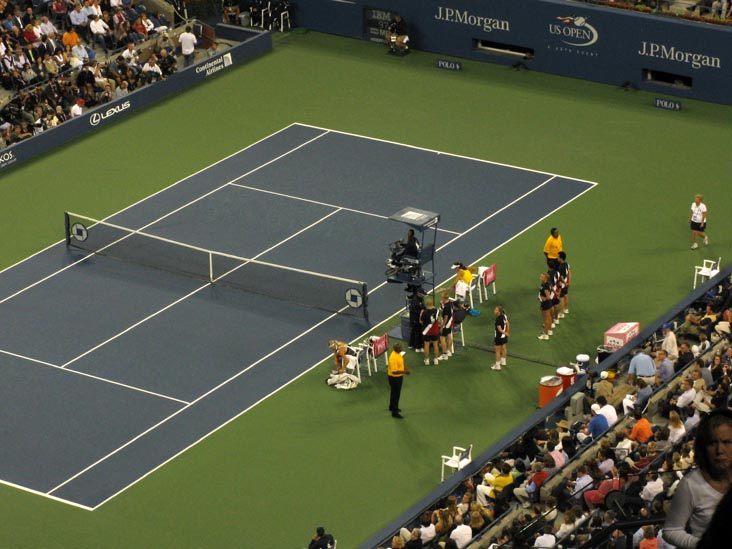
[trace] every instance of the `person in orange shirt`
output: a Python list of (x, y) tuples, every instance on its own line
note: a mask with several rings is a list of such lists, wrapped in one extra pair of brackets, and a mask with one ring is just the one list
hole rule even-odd
[(653, 432), (650, 423), (642, 414), (641, 410), (635, 410), (634, 416), (636, 421), (628, 436), (630, 440), (636, 441), (641, 444), (644, 444), (653, 438)]
[(553, 227), (550, 232), (550, 236), (546, 240), (543, 250), (547, 262), (547, 266), (551, 269), (555, 269), (558, 265), (558, 260), (559, 252), (563, 252), (563, 247), (562, 238), (557, 228)]
[(68, 45), (72, 47), (72, 48), (76, 46), (79, 42), (79, 37), (76, 31), (76, 27), (72, 27), (63, 34), (62, 39), (62, 43), (64, 46)]
[(403, 417), (400, 413), (399, 403), (404, 374), (411, 374), (410, 370), (405, 366), (401, 344), (398, 343), (394, 345), (393, 350), (389, 356), (387, 373), (390, 387), (390, 399), (389, 410), (394, 418), (402, 419)]

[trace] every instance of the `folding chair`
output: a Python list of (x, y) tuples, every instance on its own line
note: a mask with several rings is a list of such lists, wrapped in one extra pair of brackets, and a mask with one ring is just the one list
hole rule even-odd
[(483, 297), (487, 301), (489, 296), (488, 291), (488, 285), (492, 286), (494, 297), (496, 294), (496, 264), (493, 264), (487, 267), (483, 266), (479, 267), (478, 272), (478, 284), (480, 303), (483, 304)]
[(384, 355), (385, 365), (388, 366), (388, 358), (387, 353), (389, 346), (389, 334), (387, 333), (379, 337), (373, 336), (366, 342), (367, 348), (367, 355), (366, 353), (368, 372), (369, 376), (371, 376), (371, 365), (373, 362), (374, 372), (378, 372), (378, 366), (377, 357)]

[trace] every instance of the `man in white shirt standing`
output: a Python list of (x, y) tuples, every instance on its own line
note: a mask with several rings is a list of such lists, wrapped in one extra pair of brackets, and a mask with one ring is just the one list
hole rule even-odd
[(191, 31), (191, 27), (186, 25), (185, 32), (181, 33), (178, 39), (181, 47), (181, 52), (184, 57), (184, 66), (188, 66), (192, 65), (194, 61), (195, 49), (197, 42), (195, 35)]

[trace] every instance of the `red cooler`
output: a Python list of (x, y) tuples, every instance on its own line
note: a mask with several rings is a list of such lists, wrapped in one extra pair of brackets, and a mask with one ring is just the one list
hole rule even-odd
[(540, 379), (539, 388), (539, 407), (541, 408), (545, 406), (558, 395), (562, 393), (563, 389), (562, 380), (556, 376), (545, 376)]
[(567, 367), (561, 367), (556, 370), (557, 375), (561, 378), (563, 390), (567, 390), (570, 386), (574, 384), (576, 380), (576, 373), (575, 369)]

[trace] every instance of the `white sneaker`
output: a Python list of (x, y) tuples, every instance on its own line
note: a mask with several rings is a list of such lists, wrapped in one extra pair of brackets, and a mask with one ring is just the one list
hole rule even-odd
[(433, 365), (435, 365), (435, 366), (439, 364), (439, 359), (437, 358), (436, 357), (433, 361)]
[(505, 364), (506, 366), (506, 360), (505, 358), (501, 358), (500, 363), (500, 365), (504, 366)]
[(551, 327), (552, 329), (556, 327), (556, 322), (552, 322)]
[(437, 358), (441, 361), (449, 360), (447, 359), (449, 358), (447, 354), (444, 353)]
[(565, 315), (569, 314), (569, 309), (565, 309), (563, 312), (564, 316)]
[(565, 313), (561, 312), (559, 313), (557, 314), (559, 315), (557, 315), (559, 319), (565, 318)]
[(704, 245), (707, 246), (708, 246), (709, 242), (709, 240), (707, 236), (705, 236), (704, 239)]
[(429, 359), (425, 359), (424, 362), (425, 365), (429, 365)]
[(493, 370), (500, 371), (501, 369), (501, 365), (499, 364), (495, 364), (490, 368)]
[(698, 248), (698, 244), (696, 243), (694, 243), (691, 247), (692, 250), (694, 250)]
[(453, 352), (451, 351), (447, 351), (447, 354), (446, 352), (447, 357), (451, 357), (453, 354)]
[(543, 340), (549, 340), (549, 335), (541, 333), (538, 337), (538, 339)]
[(423, 348), (419, 348), (415, 350), (415, 352), (420, 353), (424, 353), (424, 349)]
[(547, 333), (548, 337), (549, 336), (553, 335), (553, 331), (551, 330), (550, 329)]

